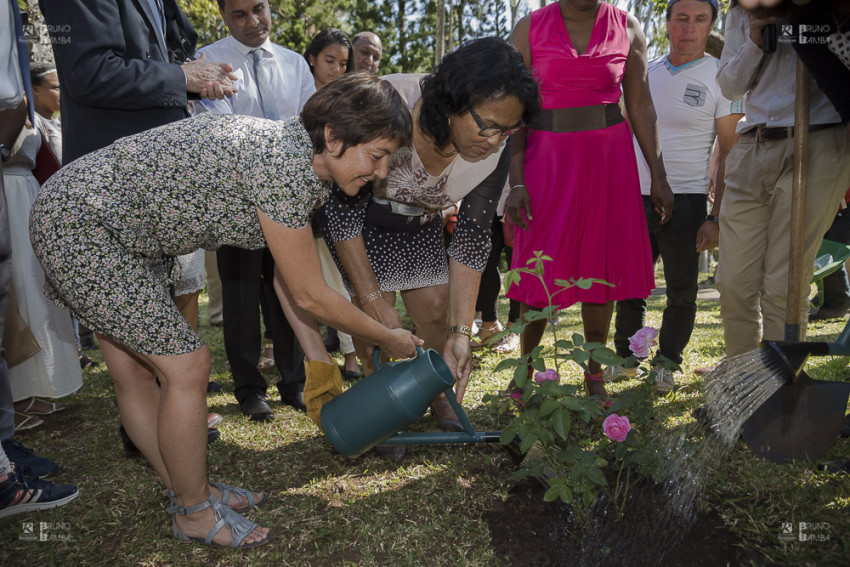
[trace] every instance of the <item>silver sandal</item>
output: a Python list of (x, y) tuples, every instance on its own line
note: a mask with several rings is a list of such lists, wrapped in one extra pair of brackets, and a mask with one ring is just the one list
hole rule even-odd
[[(259, 525), (246, 519), (228, 507), (221, 504), (212, 495), (200, 504), (187, 507), (180, 506), (172, 492), (169, 496), (172, 504), (167, 510), (172, 520), (173, 534), (177, 539), (200, 542), (212, 547), (226, 547), (212, 541), (216, 534), (222, 529), (226, 527), (230, 528), (233, 539), (229, 547), (236, 549), (247, 549), (257, 547), (268, 543), (271, 538), (271, 532), (262, 540), (252, 543), (241, 545), (242, 541)], [(187, 536), (178, 526), (176, 522), (176, 514), (183, 516), (194, 514), (211, 507), (213, 508), (214, 516), (217, 520), (204, 539)]]
[[(255, 501), (254, 493), (246, 489), (235, 487), (214, 481), (208, 480), (208, 483), (222, 491), (222, 495), (220, 503), (231, 508), (235, 511), (235, 507), (228, 504), (230, 495), (233, 494), (239, 503), (247, 502), (247, 508), (240, 509), (238, 513), (243, 513), (263, 504), (268, 500), (268, 495), (264, 493), (259, 501)], [(213, 498), (216, 498), (213, 493)]]

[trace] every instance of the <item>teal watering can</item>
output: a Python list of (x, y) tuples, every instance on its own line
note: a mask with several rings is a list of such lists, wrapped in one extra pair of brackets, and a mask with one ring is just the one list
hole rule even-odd
[[(452, 387), (454, 382), (450, 369), (436, 350), (417, 347), (416, 358), (380, 364), (380, 350), (373, 351), (373, 362), (377, 370), (322, 407), (320, 418), (325, 434), (335, 449), (345, 456), (351, 458), (359, 456), (378, 444), (393, 445), (498, 442), (502, 432), (476, 432), (465, 413), (458, 403)], [(440, 432), (398, 433), (423, 416), (433, 398), (441, 392), (445, 392), (463, 427), (465, 432)]]

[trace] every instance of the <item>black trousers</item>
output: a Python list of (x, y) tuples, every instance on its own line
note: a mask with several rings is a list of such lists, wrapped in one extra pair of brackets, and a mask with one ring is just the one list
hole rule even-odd
[[(688, 343), (694, 327), (698, 289), (699, 257), (696, 251), (697, 234), (706, 217), (706, 194), (675, 194), (674, 213), (669, 223), (662, 225), (650, 198), (645, 196), (643, 199), (654, 265), (660, 256), (663, 261), (667, 302), (662, 317), (658, 354), (678, 364), (682, 363), (682, 354)], [(630, 357), (629, 338), (644, 325), (647, 301), (642, 298), (618, 301), (616, 307), (614, 342), (618, 356)]]
[[(502, 281), (498, 268), (503, 250), (506, 256), (507, 266), (511, 265), (513, 248), (505, 244), (502, 222), (502, 216), (496, 215), (491, 226), (491, 249), (486, 266), (482, 274), (476, 304), (476, 310), (482, 312), (482, 321), (493, 321), (498, 320), (498, 299), (502, 292)], [(513, 300), (509, 300), (509, 307), (508, 322), (515, 322), (519, 320), (520, 310), (520, 302)]]
[[(6, 203), (2, 174), (2, 164), (0, 164), (0, 338), (2, 336), (5, 320), (6, 305), (10, 286), (11, 264), (11, 256), (12, 252)], [(6, 440), (14, 434), (14, 409), (9, 377), (4, 351), (0, 345), (0, 440)]]
[(222, 286), (223, 312), (223, 331), (226, 354), (233, 374), (236, 400), (241, 404), (248, 395), (256, 393), (265, 395), (267, 388), (266, 380), (257, 367), (262, 348), (262, 336), (260, 324), (260, 309), (261, 297), (265, 300), (268, 314), (265, 323), (273, 336), (275, 364), (282, 377), (279, 387), (283, 389), (294, 389), (302, 387), (305, 377), (303, 362), (304, 354), (291, 327), (285, 317), (273, 287), (274, 262), (269, 249), (249, 250), (224, 245), (217, 252), (218, 267)]

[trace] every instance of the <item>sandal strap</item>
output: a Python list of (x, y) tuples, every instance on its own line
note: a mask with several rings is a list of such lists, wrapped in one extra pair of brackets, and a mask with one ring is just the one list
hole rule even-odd
[(239, 548), (242, 542), (258, 525), (242, 516), (216, 500), (212, 494), (200, 504), (186, 507), (178, 505), (173, 491), (168, 490), (167, 494), (173, 504), (166, 510), (172, 517), (173, 534), (179, 539), (185, 540), (192, 539), (185, 535), (176, 524), (175, 514), (184, 515), (194, 514), (208, 508), (212, 507), (217, 522), (211, 527), (203, 541), (206, 545), (216, 546), (213, 540), (220, 530), (226, 527), (230, 527), (232, 540), (230, 547), (234, 549)]
[(589, 374), (588, 372), (584, 372), (584, 377), (585, 381), (596, 382), (600, 382), (604, 383), (605, 381), (603, 377), (601, 372), (596, 374)]
[(182, 516), (194, 514), (210, 507), (214, 507), (221, 504), (211, 495), (208, 498), (198, 504), (186, 507), (179, 505), (173, 491), (169, 491), (172, 504), (166, 511), (171, 515), (178, 514)]
[(215, 534), (225, 526), (230, 527), (231, 531), (232, 541), (230, 547), (235, 549), (239, 547), (244, 539), (254, 531), (258, 526), (258, 524), (242, 516), (228, 507), (219, 504), (222, 511), (222, 517), (213, 528), (217, 531), (208, 533), (207, 539), (211, 541)]
[(236, 487), (213, 481), (208, 481), (208, 483), (222, 491), (221, 503), (228, 507), (229, 497), (232, 493), (240, 503), (247, 502), (249, 511), (257, 505), (253, 493), (246, 489)]

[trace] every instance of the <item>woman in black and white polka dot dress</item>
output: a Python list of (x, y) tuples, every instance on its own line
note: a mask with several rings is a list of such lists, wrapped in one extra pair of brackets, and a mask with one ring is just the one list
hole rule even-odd
[[(442, 353), (457, 380), (457, 402), (461, 402), (471, 368), (470, 334), (479, 281), (490, 250), (490, 227), (509, 168), (510, 157), (505, 139), (534, 116), (539, 108), (537, 86), (517, 51), (499, 38), (487, 38), (471, 41), (445, 57), (432, 75), (394, 75), (383, 77), (399, 91), (413, 114), (413, 146), (399, 149), (391, 158), (387, 180), (378, 180), (353, 198), (334, 190), (323, 209), (327, 220), (323, 231), (355, 302), (370, 316), (390, 327), (402, 326), (394, 307), (396, 290), (400, 292), (408, 313), (425, 345)], [(443, 396), (432, 401), (432, 411), (443, 429), (458, 430), (461, 424)], [(461, 201), (458, 220), (447, 251), (443, 241), (441, 210)], [(370, 370), (365, 352), (360, 353), (361, 362)]]

